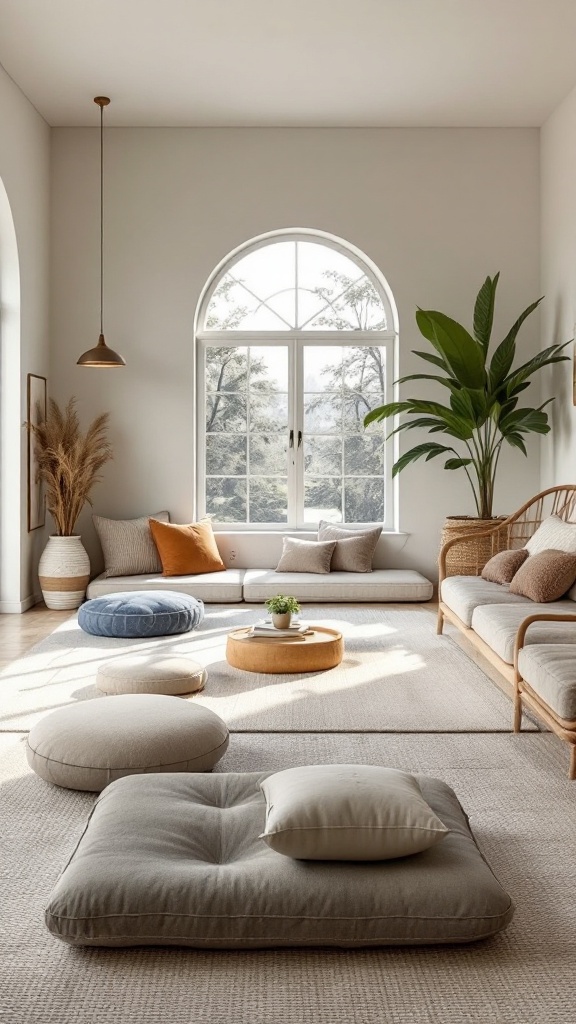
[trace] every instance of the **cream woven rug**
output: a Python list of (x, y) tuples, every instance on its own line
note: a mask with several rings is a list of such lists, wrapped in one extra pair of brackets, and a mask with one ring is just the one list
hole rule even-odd
[(438, 637), (435, 632), (435, 614), (423, 605), (400, 608), (345, 606), (305, 607), (303, 619), (342, 630), (345, 640), (345, 659), (339, 667), (327, 671), (295, 675), (261, 675), (232, 668), (225, 660), (225, 638), (231, 629), (252, 623), (262, 616), (262, 606), (208, 606), (201, 629), (182, 636), (142, 640), (117, 640), (90, 636), (82, 631), (73, 617), (0, 675), (0, 731), (28, 730), (37, 719), (53, 708), (83, 700), (103, 697), (94, 686), (98, 665), (106, 660), (156, 652), (186, 654), (208, 668), (208, 681), (204, 692), (193, 699), (217, 712), (233, 731), (346, 732), (439, 732), (510, 731), (512, 713), (510, 701), (448, 636)]
[(470, 819), (481, 848), (518, 907), (509, 930), (491, 940), (468, 946), (404, 948), (364, 951), (326, 950), (203, 952), (176, 949), (104, 950), (70, 948), (52, 938), (43, 926), (43, 910), (56, 879), (75, 845), (94, 798), (48, 785), (28, 771), (23, 750), (24, 736), (0, 736), (2, 910), (0, 920), (0, 1021), (4, 1024), (479, 1024), (573, 1024), (576, 1001), (576, 918), (573, 895), (576, 890), (576, 784), (566, 780), (567, 748), (548, 733), (518, 735), (365, 736), (236, 735), (217, 770), (272, 770), (298, 764), (329, 762), (381, 763), (440, 777), (454, 787)]

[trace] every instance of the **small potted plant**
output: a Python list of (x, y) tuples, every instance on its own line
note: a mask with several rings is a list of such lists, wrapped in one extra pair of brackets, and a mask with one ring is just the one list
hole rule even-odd
[(265, 601), (265, 606), (271, 616), (274, 627), (280, 629), (287, 629), (291, 623), (292, 615), (300, 612), (300, 606), (297, 600), (293, 596), (277, 595)]

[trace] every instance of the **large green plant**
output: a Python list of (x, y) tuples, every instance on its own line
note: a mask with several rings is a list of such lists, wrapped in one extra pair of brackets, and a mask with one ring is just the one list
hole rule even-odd
[(403, 420), (389, 435), (417, 428), (425, 429), (431, 434), (443, 434), (459, 442), (459, 447), (430, 441), (419, 444), (403, 454), (393, 466), (393, 476), (423, 456), (428, 461), (445, 453), (452, 453), (443, 465), (446, 470), (465, 470), (473, 492), (477, 513), (480, 518), (491, 518), (496, 474), (502, 446), (505, 442), (527, 455), (523, 435), (531, 433), (546, 434), (551, 429), (544, 409), (554, 398), (536, 408), (518, 407), (519, 395), (530, 385), (532, 376), (544, 366), (568, 359), (560, 353), (570, 342), (550, 346), (528, 361), (513, 369), (516, 352), (516, 339), (521, 326), (542, 300), (531, 303), (515, 322), (502, 342), (489, 355), (498, 274), (493, 278), (487, 277), (475, 301), (472, 336), (460, 323), (437, 311), (417, 309), (416, 318), (421, 334), (433, 345), (434, 353), (415, 351), (418, 356), (438, 369), (438, 374), (416, 373), (400, 378), (398, 384), (413, 381), (435, 381), (449, 392), (448, 404), (416, 398), (390, 403), (372, 410), (364, 417), (364, 424), (386, 420), (398, 414), (407, 414), (413, 418)]

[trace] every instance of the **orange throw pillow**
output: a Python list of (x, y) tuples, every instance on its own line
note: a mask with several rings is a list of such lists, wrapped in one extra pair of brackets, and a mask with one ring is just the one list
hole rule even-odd
[(163, 570), (162, 575), (166, 577), (207, 573), (222, 571), (226, 568), (218, 550), (210, 519), (206, 518), (198, 522), (185, 525), (169, 524), (150, 519), (149, 524), (152, 536), (158, 550)]

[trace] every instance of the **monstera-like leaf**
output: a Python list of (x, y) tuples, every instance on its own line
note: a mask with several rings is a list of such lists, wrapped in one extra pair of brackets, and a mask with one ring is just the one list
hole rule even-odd
[(434, 441), (419, 443), (401, 455), (393, 467), (393, 476), (420, 459), (430, 460), (447, 454), (443, 467), (448, 470), (464, 469), (472, 489), (479, 518), (491, 518), (495, 480), (501, 448), (506, 443), (527, 455), (523, 435), (531, 433), (548, 434), (550, 427), (545, 407), (554, 399), (549, 399), (537, 408), (518, 407), (519, 396), (530, 385), (532, 376), (545, 366), (569, 359), (561, 353), (571, 341), (550, 346), (531, 359), (514, 369), (517, 336), (523, 323), (543, 299), (538, 299), (525, 309), (490, 356), (490, 348), (498, 277), (497, 273), (493, 278), (487, 277), (476, 298), (472, 334), (458, 322), (438, 311), (417, 309), (416, 320), (421, 334), (433, 346), (434, 352), (415, 351), (414, 354), (437, 369), (437, 373), (416, 373), (400, 378), (398, 383), (417, 381), (434, 381), (445, 389), (443, 402), (415, 398), (390, 403), (372, 410), (365, 417), (364, 424), (388, 420), (399, 415), (403, 418), (389, 435), (413, 429), (425, 429), (431, 434), (444, 434), (452, 443), (444, 444)]

